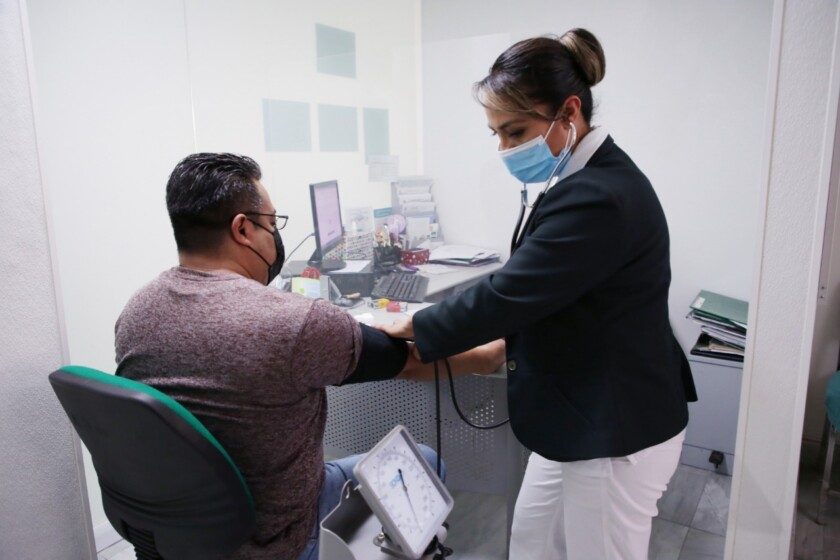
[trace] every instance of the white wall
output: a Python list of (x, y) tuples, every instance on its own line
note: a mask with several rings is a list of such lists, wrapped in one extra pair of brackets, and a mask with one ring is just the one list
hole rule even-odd
[(757, 248), (757, 263), (753, 286), (758, 311), (750, 317), (748, 344), (744, 371), (726, 558), (785, 559), (792, 556), (791, 533), (796, 503), (797, 478), (806, 394), (812, 354), (821, 257), (832, 161), (839, 154), (833, 153), (840, 93), (840, 8), (835, 1), (807, 2), (780, 0), (775, 5), (766, 127), (768, 132), (764, 147), (762, 189), (763, 206)]
[[(194, 150), (182, 5), (165, 0), (119, 3), (82, 0), (62, 3), (34, 0), (29, 3), (37, 97), (44, 180), (52, 190), (51, 207), (55, 222), (57, 257), (60, 269), (71, 362), (109, 371), (115, 370), (113, 329), (116, 318), (130, 295), (157, 273), (177, 262), (164, 202), (163, 186), (171, 169), (180, 158)], [(86, 468), (94, 526), (101, 548), (103, 535), (113, 535), (102, 508), (100, 490), (87, 453)]]
[[(824, 238), (820, 280), (820, 295), (816, 313), (813, 345), (803, 433), (803, 438), (811, 449), (816, 449), (821, 439), (825, 424), (825, 392), (829, 380), (838, 369), (838, 355), (840, 351), (840, 284), (840, 205), (837, 200), (840, 196), (840, 157), (835, 157), (832, 164), (831, 189), (826, 217), (827, 223)], [(834, 141), (834, 154), (840, 154), (840, 129), (837, 130)]]
[(0, 285), (2, 289), (0, 308), (0, 413), (0, 558), (33, 558), (53, 560), (93, 558), (93, 544), (79, 442), (47, 379), (49, 373), (60, 366), (67, 356), (63, 339), (62, 310), (57, 295), (48, 217), (40, 173), (27, 58), (26, 26), (18, 0), (1, 0), (0, 5), (0, 125)]
[[(389, 108), (391, 152), (399, 156), (401, 174), (417, 174), (420, 155), (417, 116), (420, 90), (417, 77), (418, 33), (416, 0), (362, 0), (351, 3), (333, 0), (304, 3), (255, 0), (234, 5), (226, 0), (188, 0), (186, 6), (191, 84), (193, 92), (197, 145), (200, 150), (242, 152), (256, 158), (263, 167), (265, 184), (279, 212), (292, 215), (284, 234), (288, 250), (312, 230), (308, 185), (313, 182), (338, 178), (342, 207), (365, 206), (390, 206), (389, 184), (369, 182), (364, 150), (362, 107)], [(311, 102), (312, 152), (265, 152), (262, 131), (261, 98)], [(314, 26), (316, 22), (356, 33), (357, 75), (355, 79), (316, 73)], [(358, 119), (359, 151), (340, 153), (319, 152), (318, 103), (359, 107)], [(315, 245), (307, 245), (296, 258), (307, 256)]]
[(770, 34), (771, 0), (684, 2), (663, 0), (554, 2), (547, 0), (508, 2), (425, 0), (422, 4), (424, 147), (425, 172), (435, 177), (442, 224), (449, 240), (474, 242), (506, 250), (518, 210), (518, 184), (508, 174), (496, 154), (496, 139), (489, 135), (482, 109), (472, 99), (470, 85), (485, 76), (496, 56), (516, 40), (547, 33), (560, 34), (573, 27), (587, 27), (602, 41), (607, 60), (605, 80), (594, 89), (597, 106), (594, 123), (607, 127), (615, 139), (649, 177), (660, 198), (669, 221), (673, 277), (670, 299), (672, 325), (684, 349), (692, 348), (699, 330), (684, 317), (691, 301), (701, 287), (748, 300), (758, 211), (763, 121)]
[[(314, 3), (251, 0), (247, 2), (144, 0), (122, 2), (29, 0), (35, 72), (38, 85), (39, 133), (43, 147), (42, 170), (51, 190), (71, 361), (108, 371), (114, 370), (113, 324), (132, 292), (178, 261), (164, 202), (165, 180), (178, 160), (195, 151), (231, 151), (252, 156), (263, 166), (264, 182), (280, 212), (292, 215), (284, 234), (288, 250), (312, 229), (307, 188), (311, 181), (338, 178), (343, 206), (389, 204), (390, 196), (386, 184), (367, 182), (361, 106), (389, 108), (391, 151), (400, 156), (401, 172), (416, 173), (420, 157), (418, 128), (417, 1), (368, 0), (351, 4), (331, 0)], [(311, 102), (313, 153), (265, 152), (261, 110), (263, 97)], [(316, 22), (356, 32), (357, 74), (356, 80), (316, 74), (314, 26)], [(318, 153), (317, 102), (359, 106), (359, 153)], [(106, 521), (93, 471), (88, 462), (93, 518), (100, 547), (113, 535)], [(308, 256), (313, 247), (308, 244), (295, 258)]]

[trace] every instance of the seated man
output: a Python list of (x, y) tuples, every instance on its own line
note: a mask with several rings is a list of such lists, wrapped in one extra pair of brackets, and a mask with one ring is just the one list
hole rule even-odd
[[(318, 522), (338, 503), (340, 490), (359, 456), (324, 465), (322, 444), (327, 410), (325, 386), (390, 379), (398, 375), (422, 378), (430, 372), (408, 352), (406, 343), (357, 323), (349, 314), (323, 300), (311, 300), (266, 286), (279, 272), (285, 255), (279, 231), (284, 225), (261, 182), (261, 168), (250, 158), (228, 154), (193, 154), (178, 164), (167, 181), (166, 198), (181, 265), (164, 272), (132, 297), (116, 323), (117, 374), (149, 384), (170, 395), (196, 415), (223, 445), (242, 472), (256, 501), (256, 532), (233, 556), (238, 559), (317, 559)], [(497, 342), (460, 355), (452, 361), (456, 371), (492, 372), (504, 361), (503, 343)], [(427, 460), (434, 464), (435, 454), (426, 447)]]

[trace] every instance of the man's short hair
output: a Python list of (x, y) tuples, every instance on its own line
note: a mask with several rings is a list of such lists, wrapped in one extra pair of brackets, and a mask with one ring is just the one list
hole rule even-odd
[(197, 153), (187, 157), (177, 164), (169, 178), (166, 189), (166, 203), (179, 252), (205, 252), (218, 246), (223, 239), (231, 219), (238, 213), (260, 210), (261, 201), (256, 183), (261, 177), (261, 169), (255, 161), (245, 156), (226, 153)]

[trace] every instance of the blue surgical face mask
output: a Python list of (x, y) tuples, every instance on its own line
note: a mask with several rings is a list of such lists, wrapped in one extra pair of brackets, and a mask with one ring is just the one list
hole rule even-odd
[(500, 156), (511, 174), (522, 183), (535, 183), (546, 182), (562, 171), (569, 159), (576, 137), (576, 128), (570, 123), (571, 131), (567, 138), (566, 145), (557, 156), (553, 155), (546, 142), (546, 138), (554, 125), (554, 121), (544, 136), (538, 136), (531, 140), (513, 148), (498, 151)]

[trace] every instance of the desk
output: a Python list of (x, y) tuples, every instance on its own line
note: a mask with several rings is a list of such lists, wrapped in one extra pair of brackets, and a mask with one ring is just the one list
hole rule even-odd
[[(417, 441), (435, 449), (435, 391), (433, 382), (393, 380), (383, 382), (327, 388), (328, 412), (324, 443), (326, 456), (339, 457), (368, 451), (397, 424), (405, 425)], [(516, 439), (508, 425), (495, 430), (476, 430), (463, 423), (453, 408), (445, 371), (441, 371), (442, 455), (447, 467), (447, 487), (453, 490), (496, 494), (506, 496), (509, 538), (514, 505), (521, 483), (527, 458), (526, 450)], [(489, 424), (508, 418), (506, 373), (485, 376), (467, 375), (455, 379), (456, 392), (461, 410), (476, 424)], [(448, 296), (459, 293), (501, 267), (499, 262), (471, 269), (462, 267), (451, 273), (431, 275), (426, 301), (439, 302)], [(377, 323), (389, 323), (400, 315), (358, 306), (350, 312), (355, 315), (372, 312)], [(431, 303), (409, 304), (409, 313), (426, 307)]]
[(492, 263), (478, 267), (449, 267), (453, 272), (441, 274), (426, 274), (425, 276), (429, 279), (429, 283), (426, 298), (426, 302), (436, 303), (441, 301), (451, 295), (457, 294), (465, 290), (479, 281), (486, 276), (502, 268), (503, 263)]

